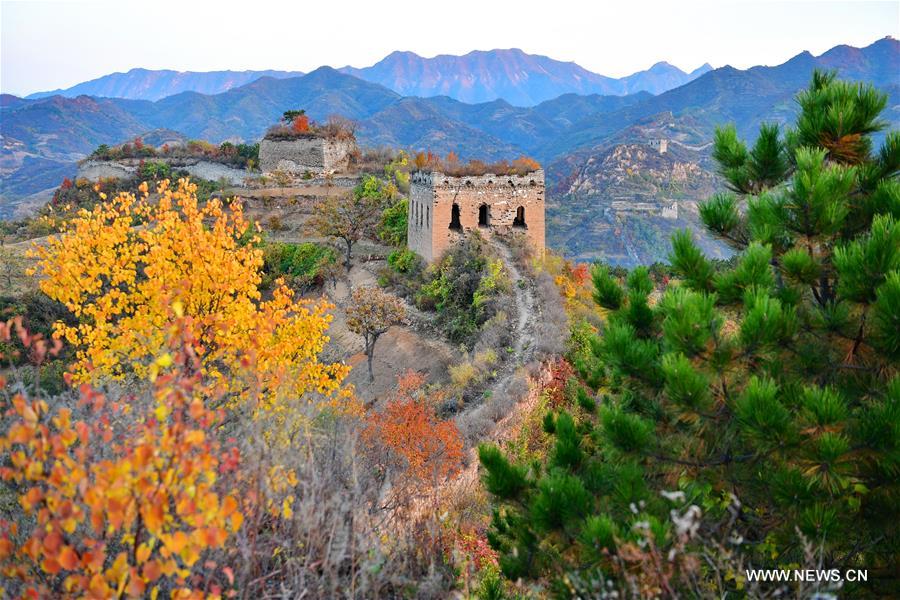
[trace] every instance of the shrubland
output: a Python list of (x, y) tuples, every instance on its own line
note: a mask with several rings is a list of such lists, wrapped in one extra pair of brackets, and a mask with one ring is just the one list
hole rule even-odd
[(500, 312), (509, 313), (509, 295), (511, 283), (500, 259), (496, 257), (488, 244), (477, 235), (471, 235), (447, 251), (441, 259), (424, 271), (422, 283), (415, 293), (416, 306), (437, 312), (437, 322), (451, 342), (472, 345), (481, 327)]
[(266, 139), (278, 140), (283, 139), (293, 139), (301, 137), (316, 137), (341, 140), (354, 140), (355, 123), (338, 115), (330, 116), (325, 123), (318, 123), (310, 119), (303, 109), (285, 111), (280, 123), (269, 128), (265, 136)]
[[(61, 318), (50, 323), (31, 322), (45, 333), (29, 332), (19, 319), (0, 325), (0, 352), (5, 365), (0, 384), (0, 447), (5, 458), (0, 465), (0, 561), (4, 594), (37, 596), (94, 595), (195, 597), (310, 594), (316, 597), (438, 596), (455, 578), (448, 559), (457, 537), (438, 517), (439, 482), (460, 469), (462, 443), (454, 424), (437, 417), (432, 393), (415, 374), (400, 380), (396, 394), (379, 410), (364, 410), (345, 383), (346, 366), (319, 362), (318, 355), (327, 339), (328, 305), (298, 299), (279, 281), (265, 298), (260, 292), (264, 255), (238, 203), (198, 202), (194, 186), (183, 180), (173, 187), (162, 181), (152, 203), (146, 183), (138, 194), (103, 198), (68, 221), (63, 231), (37, 250), (42, 288)], [(40, 383), (49, 361), (69, 347), (67, 386), (54, 392)]]
[(450, 176), (476, 176), (488, 174), (503, 175), (525, 175), (540, 169), (540, 164), (534, 159), (523, 156), (512, 161), (501, 160), (490, 164), (475, 158), (463, 163), (455, 152), (451, 152), (443, 158), (430, 152), (418, 152), (414, 158), (413, 164), (416, 170), (440, 172)]
[(338, 253), (332, 247), (311, 242), (304, 242), (297, 244), (278, 242), (265, 242), (263, 246), (264, 259), (263, 266), (263, 276), (260, 286), (267, 289), (275, 286), (278, 279), (282, 279), (291, 287), (301, 293), (335, 280), (340, 264)]

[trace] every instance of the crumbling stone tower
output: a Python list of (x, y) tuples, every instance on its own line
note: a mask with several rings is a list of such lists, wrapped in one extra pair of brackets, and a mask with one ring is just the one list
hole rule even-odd
[(279, 170), (295, 175), (332, 173), (346, 169), (349, 163), (351, 153), (357, 148), (354, 138), (338, 139), (310, 133), (287, 137), (267, 136), (261, 141), (259, 152), (260, 168), (262, 172), (269, 173)]
[(408, 247), (430, 262), (440, 257), (443, 252), (468, 233), (477, 230), (483, 236), (523, 234), (536, 253), (542, 254), (545, 246), (545, 183), (543, 170), (537, 170), (523, 175), (503, 175), (493, 174), (452, 176), (436, 171), (428, 172), (424, 171), (414, 172), (411, 178), (408, 220)]
[(648, 143), (650, 147), (656, 150), (661, 154), (665, 154), (667, 151), (668, 139), (651, 139)]

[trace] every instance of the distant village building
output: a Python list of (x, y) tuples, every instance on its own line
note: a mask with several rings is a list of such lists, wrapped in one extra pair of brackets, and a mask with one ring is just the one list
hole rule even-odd
[(263, 173), (282, 171), (295, 175), (331, 173), (344, 170), (348, 167), (351, 155), (357, 148), (354, 138), (334, 138), (313, 134), (303, 134), (294, 136), (266, 136), (260, 143), (259, 155), (260, 169)]
[(657, 150), (661, 154), (665, 154), (667, 151), (667, 147), (668, 141), (665, 139), (651, 139), (649, 142), (649, 146)]
[(525, 236), (531, 247), (539, 254), (543, 253), (545, 245), (545, 183), (543, 169), (522, 175), (506, 175), (488, 174), (473, 176), (453, 176), (438, 172), (419, 171), (412, 173), (409, 200), (408, 227), (408, 247), (430, 262), (438, 258), (451, 246), (468, 233), (476, 230), (486, 237), (519, 233)]

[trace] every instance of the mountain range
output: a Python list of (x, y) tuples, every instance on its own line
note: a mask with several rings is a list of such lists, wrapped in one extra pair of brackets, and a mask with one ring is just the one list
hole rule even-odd
[(405, 96), (447, 96), (468, 103), (479, 103), (502, 99), (516, 106), (532, 106), (567, 93), (613, 95), (625, 95), (643, 91), (658, 94), (681, 85), (713, 69), (708, 63), (689, 73), (665, 62), (659, 62), (649, 69), (618, 79), (593, 73), (572, 62), (562, 62), (545, 56), (528, 54), (519, 49), (499, 49), (488, 51), (474, 51), (464, 55), (439, 55), (432, 58), (424, 58), (412, 52), (394, 52), (373, 66), (363, 68), (343, 67), (341, 71), (384, 86)]
[[(643, 91), (658, 94), (683, 84), (712, 69), (708, 63), (688, 74), (665, 62), (659, 62), (649, 69), (618, 79), (593, 73), (572, 62), (562, 62), (544, 56), (528, 54), (519, 49), (499, 49), (487, 51), (474, 51), (462, 56), (446, 55), (425, 58), (411, 52), (394, 52), (372, 66), (364, 68), (344, 67), (339, 71), (373, 83), (377, 83), (402, 95), (423, 97), (446, 96), (468, 103), (478, 103), (502, 98), (515, 106), (532, 106), (567, 93), (613, 95), (625, 95)], [(57, 95), (72, 98), (82, 95), (153, 101), (187, 91), (216, 94), (251, 83), (263, 77), (288, 78), (303, 75), (298, 71), (237, 71), (187, 72), (134, 68), (125, 73), (113, 73), (68, 88), (30, 94), (27, 99), (38, 99)]]
[(252, 82), (262, 77), (284, 78), (302, 76), (303, 72), (270, 70), (256, 71), (216, 71), (204, 72), (161, 70), (134, 68), (125, 73), (115, 73), (77, 84), (69, 88), (35, 93), (27, 96), (28, 99), (38, 99), (58, 95), (72, 98), (82, 95), (131, 99), (156, 100), (182, 92), (191, 91), (207, 94), (217, 94)]
[[(623, 263), (659, 258), (658, 242), (645, 230), (622, 227), (621, 202), (681, 202), (688, 217), (695, 203), (716, 186), (709, 148), (715, 126), (734, 121), (743, 135), (752, 138), (761, 121), (788, 122), (795, 116), (794, 94), (807, 85), (814, 68), (836, 69), (842, 77), (869, 82), (886, 91), (890, 99), (886, 117), (895, 128), (900, 124), (900, 43), (890, 37), (863, 48), (839, 46), (818, 57), (803, 52), (781, 65), (740, 70), (728, 66), (709, 71), (680, 86), (656, 95), (646, 91), (620, 95), (566, 93), (532, 106), (517, 106), (506, 98), (468, 104), (448, 96), (420, 97), (403, 95), (385, 86), (325, 66), (301, 77), (278, 78), (267, 76), (218, 94), (184, 92), (153, 101), (88, 96), (29, 99), (0, 95), (0, 191), (5, 202), (57, 185), (64, 174), (74, 172), (74, 163), (102, 143), (115, 144), (150, 131), (164, 129), (217, 143), (226, 140), (256, 140), (288, 108), (304, 108), (316, 121), (336, 113), (357, 121), (361, 145), (425, 149), (443, 153), (453, 150), (462, 156), (494, 159), (529, 154), (544, 162), (548, 178), (548, 242), (576, 257), (596, 258), (596, 248), (605, 240), (622, 245), (616, 259)], [(645, 151), (651, 139), (669, 139), (669, 152), (664, 155)], [(657, 234), (674, 223), (656, 227)]]

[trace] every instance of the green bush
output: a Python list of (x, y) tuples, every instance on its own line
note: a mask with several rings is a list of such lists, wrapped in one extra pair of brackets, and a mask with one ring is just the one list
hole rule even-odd
[(407, 242), (407, 229), (408, 201), (404, 197), (384, 210), (378, 232), (379, 238), (386, 243), (395, 246), (405, 246)]
[(142, 181), (154, 181), (171, 178), (172, 172), (170, 165), (164, 162), (154, 161), (144, 161), (141, 165), (138, 171), (138, 178)]
[(329, 246), (308, 242), (297, 244), (274, 242), (264, 245), (264, 286), (270, 286), (275, 279), (283, 277), (293, 286), (303, 291), (322, 284), (327, 278), (331, 276), (332, 270), (338, 262), (337, 252)]
[(410, 273), (420, 266), (422, 261), (418, 254), (408, 249), (392, 251), (388, 256), (387, 261), (390, 267), (395, 271), (402, 274)]
[(482, 238), (473, 233), (447, 252), (440, 261), (425, 271), (425, 280), (415, 295), (416, 304), (422, 309), (438, 312), (438, 323), (452, 342), (470, 344), (482, 325), (497, 313), (504, 298), (508, 298), (512, 286), (502, 266), (502, 261), (491, 256)]

